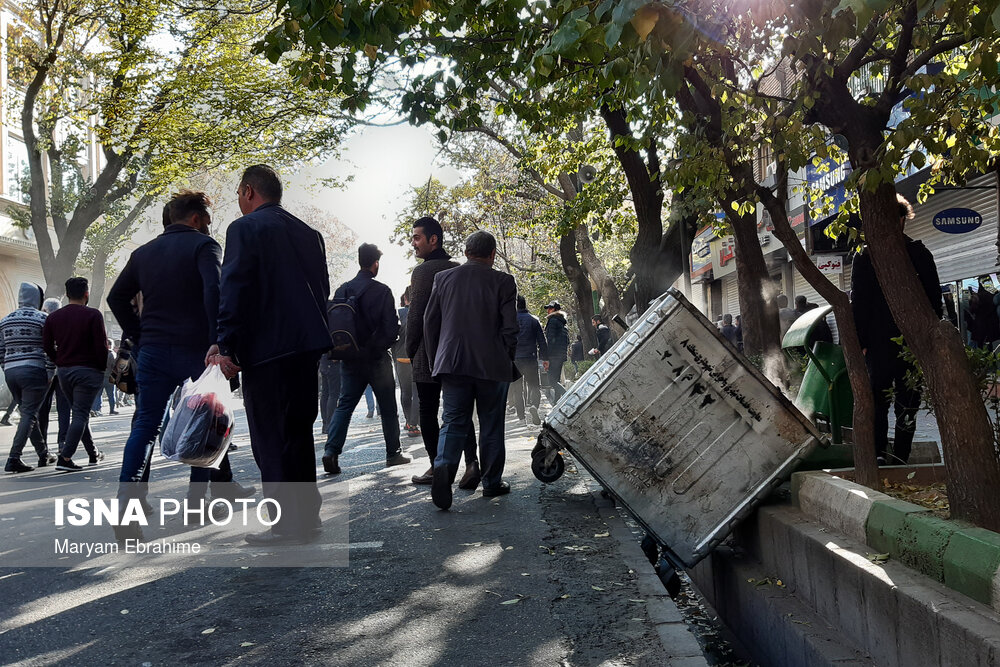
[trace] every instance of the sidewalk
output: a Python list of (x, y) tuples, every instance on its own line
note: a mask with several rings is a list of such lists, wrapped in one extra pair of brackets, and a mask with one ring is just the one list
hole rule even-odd
[[(457, 491), (451, 512), (440, 512), (432, 505), (428, 488), (411, 485), (408, 478), (427, 469), (421, 440), (403, 438), (415, 460), (409, 465), (386, 470), (379, 424), (357, 412), (341, 464), (351, 489), (349, 568), (256, 569), (134, 568), (119, 570), (0, 569), (0, 593), (6, 612), (0, 622), (0, 661), (6, 664), (247, 664), (512, 665), (532, 664), (705, 666), (699, 647), (626, 527), (586, 473), (571, 463), (566, 475), (554, 485), (542, 485), (530, 474), (530, 452), (537, 429), (508, 422), (507, 479), (514, 488), (509, 496), (485, 500), (480, 493)], [(95, 437), (109, 458), (86, 474), (115, 479), (131, 412), (95, 421)], [(231, 458), (239, 480), (257, 477), (246, 437), (245, 419), (239, 414), (238, 449)], [(155, 461), (152, 475), (185, 475), (184, 466)], [(34, 471), (40, 485), (56, 473)]]

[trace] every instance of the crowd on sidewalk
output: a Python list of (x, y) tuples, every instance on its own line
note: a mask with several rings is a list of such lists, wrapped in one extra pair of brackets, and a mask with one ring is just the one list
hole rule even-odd
[[(10, 474), (33, 470), (21, 459), (30, 440), (40, 465), (71, 473), (83, 469), (73, 458), (81, 442), (92, 465), (105, 456), (94, 445), (88, 423), (107, 388), (112, 413), (117, 405), (110, 370), (132, 362), (136, 408), (122, 457), (118, 495), (126, 501), (136, 498), (145, 505), (154, 443), (175, 390), (214, 364), (243, 395), (253, 457), (260, 471), (264, 495), (282, 504), (281, 518), (265, 533), (246, 536), (250, 544), (297, 544), (316, 540), (321, 529), (313, 425), (319, 411), (326, 436), (321, 469), (337, 476), (351, 417), (362, 397), (367, 397), (367, 418), (380, 417), (388, 467), (412, 462), (402, 451), (401, 434), (422, 438), (431, 466), (411, 482), (430, 486), (434, 505), (448, 510), (461, 459), (466, 466), (458, 487), (475, 490), (482, 483), (484, 497), (505, 495), (511, 488), (503, 478), (505, 460), (504, 425), (509, 404), (520, 419), (538, 424), (542, 387), (554, 403), (563, 395), (562, 369), (568, 357), (575, 363), (583, 358), (581, 337), (571, 347), (567, 317), (557, 300), (545, 304), (545, 324), (530, 313), (511, 276), (495, 269), (496, 239), (482, 230), (465, 239), (465, 263), (454, 261), (444, 248), (444, 230), (433, 217), (414, 221), (410, 246), (421, 261), (397, 305), (389, 287), (377, 280), (382, 254), (376, 246), (363, 243), (358, 250), (359, 273), (331, 294), (323, 237), (281, 206), (282, 184), (273, 168), (257, 165), (245, 169), (236, 192), (243, 216), (228, 227), (225, 250), (209, 235), (211, 201), (203, 192), (180, 191), (163, 206), (163, 233), (133, 252), (106, 299), (124, 334), (118, 360), (100, 311), (89, 307), (89, 281), (79, 276), (65, 281), (66, 306), (31, 284), (21, 284), (18, 309), (0, 320), (0, 364), (21, 416), (5, 468)], [(247, 497), (257, 490), (235, 482), (227, 454), (215, 468), (191, 467), (189, 500)], [(60, 425), (56, 452), (48, 451), (48, 418), (54, 398)], [(596, 356), (609, 349), (612, 334), (598, 314)], [(118, 539), (143, 537), (137, 525), (116, 526)], [(395, 393), (398, 382), (403, 421), (401, 428)]]

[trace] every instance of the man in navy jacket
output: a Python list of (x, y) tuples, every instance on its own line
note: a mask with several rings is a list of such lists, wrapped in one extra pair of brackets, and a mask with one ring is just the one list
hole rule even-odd
[[(127, 337), (137, 348), (137, 381), (139, 392), (136, 414), (123, 456), (119, 496), (145, 498), (153, 446), (170, 396), (187, 379), (199, 377), (204, 370), (204, 349), (215, 340), (219, 295), (219, 278), (222, 249), (209, 234), (211, 202), (204, 192), (182, 191), (173, 196), (164, 209), (164, 231), (158, 237), (135, 250), (107, 296), (107, 302)], [(192, 467), (188, 498), (195, 501), (204, 496), (211, 478), (213, 496), (230, 499), (253, 492), (234, 483), (227, 453), (223, 458), (219, 470)], [(133, 307), (133, 301), (141, 292), (143, 301), (141, 316)]]
[(237, 191), (240, 210), (245, 214), (228, 227), (220, 287), (220, 301), (216, 344), (209, 349), (205, 362), (217, 364), (228, 378), (243, 372), (243, 393), (254, 458), (261, 472), (264, 496), (279, 501), (282, 518), (265, 533), (247, 536), (247, 542), (254, 545), (298, 544), (314, 540), (319, 534), (321, 498), (317, 489), (313, 428), (318, 412), (318, 364), (321, 354), (333, 345), (326, 324), (325, 308), (330, 292), (324, 243), (320, 234), (280, 206), (283, 185), (272, 167), (257, 165), (246, 168)]

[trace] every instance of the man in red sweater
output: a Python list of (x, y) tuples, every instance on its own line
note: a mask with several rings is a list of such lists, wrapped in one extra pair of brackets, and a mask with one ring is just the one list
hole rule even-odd
[[(90, 441), (89, 425), (90, 409), (103, 387), (108, 351), (103, 315), (97, 310), (86, 306), (89, 301), (89, 286), (86, 278), (74, 277), (65, 282), (68, 304), (47, 317), (43, 329), (43, 347), (56, 366), (61, 387), (72, 403), (71, 421), (63, 447), (57, 459), (56, 470), (77, 471), (83, 469), (71, 460), (81, 440)], [(95, 449), (90, 455), (90, 464), (96, 464), (104, 454)]]

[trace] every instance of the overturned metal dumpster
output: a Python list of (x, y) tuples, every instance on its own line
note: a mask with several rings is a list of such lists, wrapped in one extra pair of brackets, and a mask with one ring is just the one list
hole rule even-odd
[(752, 509), (792, 472), (798, 461), (819, 443), (820, 436), (811, 423), (760, 372), (753, 368), (677, 290), (671, 290), (652, 306), (562, 398), (546, 418), (533, 454), (532, 471), (542, 482), (554, 482), (564, 471), (560, 450), (568, 450), (664, 546), (677, 565), (691, 567), (708, 554)]

